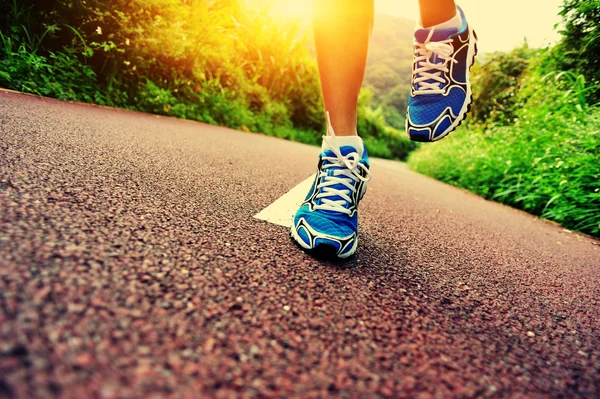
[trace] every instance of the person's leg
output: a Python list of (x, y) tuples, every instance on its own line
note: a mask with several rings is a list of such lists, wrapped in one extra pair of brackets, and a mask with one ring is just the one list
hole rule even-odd
[(346, 258), (356, 253), (358, 242), (358, 205), (365, 193), (370, 176), (368, 155), (363, 141), (357, 134), (357, 102), (364, 75), (370, 33), (373, 22), (373, 0), (314, 0), (314, 32), (324, 104), (328, 122), (327, 135), (323, 137), (322, 151), (319, 157), (319, 169), (311, 189), (295, 214), (291, 228), (291, 236), (303, 249), (340, 258)]
[(313, 22), (315, 43), (325, 109), (330, 115), (332, 126), (336, 136), (346, 136), (357, 135), (356, 123), (357, 115), (357, 102), (364, 75), (370, 34), (373, 22), (374, 9), (373, 0), (313, 0)]
[(446, 22), (456, 16), (456, 5), (454, 0), (419, 0), (420, 13), (421, 19), (421, 27), (427, 28)]

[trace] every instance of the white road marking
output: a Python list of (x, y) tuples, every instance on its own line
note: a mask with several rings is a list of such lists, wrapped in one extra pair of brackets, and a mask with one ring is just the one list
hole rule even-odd
[(312, 185), (315, 178), (314, 174), (293, 188), (270, 205), (254, 216), (254, 218), (285, 227), (291, 227), (294, 215), (305, 198)]

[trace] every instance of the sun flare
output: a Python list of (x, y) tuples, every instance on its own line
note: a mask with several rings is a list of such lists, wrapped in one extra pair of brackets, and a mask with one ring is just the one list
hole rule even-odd
[(306, 21), (309, 21), (311, 17), (312, 7), (312, 2), (305, 0), (275, 0), (273, 3), (273, 13), (279, 17), (286, 19), (298, 19)]

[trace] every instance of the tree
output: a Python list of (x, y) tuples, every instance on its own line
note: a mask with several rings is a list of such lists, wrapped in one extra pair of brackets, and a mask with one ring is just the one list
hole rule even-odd
[(399, 75), (393, 70), (388, 66), (384, 64), (379, 63), (374, 65), (370, 65), (367, 69), (366, 73), (365, 82), (371, 85), (380, 91), (394, 87), (400, 79)]
[(588, 91), (591, 102), (600, 102), (600, 0), (564, 0), (560, 14), (563, 18), (564, 28), (560, 32), (563, 37), (562, 41), (555, 49), (554, 53), (558, 59), (558, 66), (565, 70), (574, 70), (584, 75), (588, 84), (592, 86), (599, 86), (594, 90)]

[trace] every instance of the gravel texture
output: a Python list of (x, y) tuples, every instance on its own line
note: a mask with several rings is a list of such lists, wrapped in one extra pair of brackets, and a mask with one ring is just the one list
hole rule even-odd
[(0, 92), (0, 397), (32, 398), (277, 397), (402, 397), (422, 399), (456, 397), (600, 397), (600, 247), (597, 241), (411, 172), (404, 164), (380, 160), (373, 161), (373, 179), (361, 208), (361, 241), (358, 255), (344, 264), (310, 258), (293, 244), (286, 229), (251, 218), (315, 170), (318, 148), (196, 123)]

